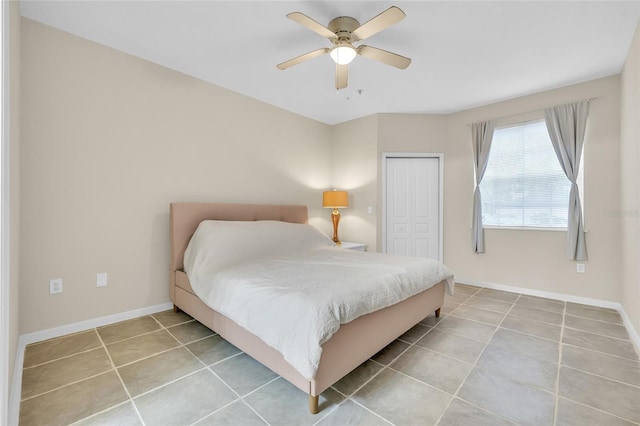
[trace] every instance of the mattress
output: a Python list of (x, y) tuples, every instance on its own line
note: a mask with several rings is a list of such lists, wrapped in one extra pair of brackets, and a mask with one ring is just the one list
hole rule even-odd
[(453, 273), (440, 262), (429, 259), (352, 251), (336, 247), (328, 237), (310, 225), (270, 221), (241, 222), (225, 221), (204, 221), (198, 227), (185, 252), (185, 270), (195, 294), (208, 306), (228, 317), (278, 351), (303, 376), (310, 379), (315, 377), (322, 351), (321, 346), (344, 324), (368, 313), (393, 305), (425, 290), (443, 280), (447, 281), (447, 292), (453, 293)]

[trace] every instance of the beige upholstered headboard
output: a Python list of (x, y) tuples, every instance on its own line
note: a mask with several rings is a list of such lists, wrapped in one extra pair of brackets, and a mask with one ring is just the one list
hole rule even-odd
[(170, 203), (170, 240), (171, 254), (170, 269), (172, 277), (177, 270), (182, 270), (184, 253), (193, 234), (202, 220), (229, 220), (240, 221), (273, 220), (295, 223), (308, 223), (308, 210), (306, 205), (276, 205), (242, 204), (204, 203)]

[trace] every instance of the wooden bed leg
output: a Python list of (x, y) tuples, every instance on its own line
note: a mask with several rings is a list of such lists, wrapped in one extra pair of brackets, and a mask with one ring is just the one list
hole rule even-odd
[(439, 309), (436, 309), (435, 314), (436, 319), (438, 317), (440, 317), (440, 314), (441, 308), (437, 308)]
[(174, 303), (173, 308), (173, 312), (176, 313), (180, 312), (180, 310)]
[(317, 414), (319, 410), (318, 409), (319, 394), (315, 396), (309, 395), (309, 410), (311, 414)]

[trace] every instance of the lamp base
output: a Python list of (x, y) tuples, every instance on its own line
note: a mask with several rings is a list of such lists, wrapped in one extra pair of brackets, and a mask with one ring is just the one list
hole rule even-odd
[(332, 239), (337, 246), (341, 245), (341, 241), (339, 240), (338, 233), (338, 227), (340, 219), (340, 213), (338, 209), (334, 209), (332, 213), (333, 233)]

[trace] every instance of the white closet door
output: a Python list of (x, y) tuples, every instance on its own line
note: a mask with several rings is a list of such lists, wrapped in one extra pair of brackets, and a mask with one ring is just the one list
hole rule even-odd
[(440, 158), (423, 158), (386, 158), (386, 245), (385, 249), (386, 253), (432, 258), (440, 261), (440, 193)]

